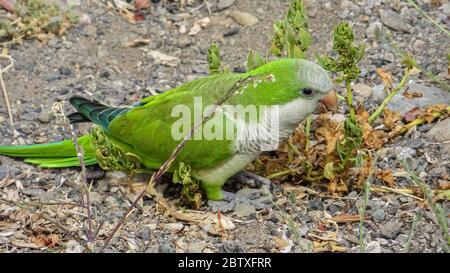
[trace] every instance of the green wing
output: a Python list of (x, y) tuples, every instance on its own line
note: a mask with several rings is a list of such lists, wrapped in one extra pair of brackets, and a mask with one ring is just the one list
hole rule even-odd
[[(116, 138), (128, 144), (135, 150), (131, 151), (140, 156), (148, 167), (156, 168), (166, 161), (181, 140), (172, 138), (172, 127), (181, 117), (172, 116), (173, 108), (182, 105), (191, 111), (190, 120), (191, 128), (200, 120), (199, 116), (194, 117), (194, 98), (201, 99), (203, 108), (198, 110), (203, 110), (207, 105), (212, 105), (224, 96), (227, 91), (243, 76), (239, 74), (226, 73), (198, 79), (157, 96), (143, 99), (139, 105), (115, 118), (109, 125), (108, 132)], [(215, 139), (209, 140), (199, 138), (200, 131), (186, 145), (178, 157), (177, 161), (186, 163), (195, 169), (213, 166), (217, 163), (224, 160), (234, 153), (231, 140), (219, 140)], [(225, 118), (222, 116), (204, 123), (203, 131), (208, 124), (218, 120), (225, 122)]]

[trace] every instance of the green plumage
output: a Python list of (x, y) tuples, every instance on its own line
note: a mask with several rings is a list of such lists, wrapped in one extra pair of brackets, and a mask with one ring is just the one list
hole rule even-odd
[[(84, 149), (86, 165), (99, 164), (105, 169), (116, 169), (127, 171), (131, 168), (157, 169), (166, 161), (179, 143), (181, 139), (174, 139), (172, 130), (180, 118), (174, 110), (180, 105), (194, 113), (205, 111), (204, 107), (212, 105), (224, 97), (226, 93), (239, 81), (252, 76), (258, 80), (241, 87), (237, 93), (225, 103), (229, 105), (258, 106), (287, 105), (295, 100), (301, 102), (311, 98), (303, 98), (299, 90), (311, 88), (319, 91), (317, 96), (311, 100), (311, 104), (316, 104), (318, 99), (331, 87), (331, 83), (325, 72), (319, 66), (306, 61), (294, 59), (282, 59), (261, 66), (247, 73), (227, 73), (217, 74), (195, 80), (156, 96), (146, 98), (128, 107), (110, 107), (75, 96), (69, 101), (79, 111), (69, 116), (71, 122), (93, 122), (99, 126), (91, 134), (80, 137), (79, 142)], [(246, 160), (237, 162), (234, 158), (240, 153), (233, 139), (205, 139), (199, 131), (186, 145), (177, 158), (174, 167), (180, 162), (188, 164), (202, 181), (209, 199), (221, 199), (220, 188), (229, 176), (243, 168)], [(0, 154), (15, 157), (24, 157), (27, 162), (50, 168), (79, 166), (79, 164), (73, 144), (69, 139), (61, 142), (13, 147), (0, 145)], [(215, 115), (213, 119), (205, 123), (202, 129), (210, 128), (211, 124), (223, 124), (234, 121), (224, 115)], [(189, 122), (192, 127), (198, 122), (201, 116), (192, 115)], [(201, 98), (201, 108), (196, 107), (196, 102)], [(224, 136), (229, 129), (221, 131)], [(218, 175), (210, 175), (211, 171)]]

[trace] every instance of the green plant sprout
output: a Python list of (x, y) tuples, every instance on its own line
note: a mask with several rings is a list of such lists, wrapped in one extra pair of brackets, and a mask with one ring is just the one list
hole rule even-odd
[[(365, 46), (354, 46), (354, 34), (348, 23), (342, 21), (335, 29), (333, 35), (333, 49), (337, 55), (337, 57), (326, 56), (324, 57), (317, 56), (319, 63), (327, 70), (337, 75), (336, 81), (339, 83), (344, 82), (347, 91), (346, 102), (349, 110), (350, 116), (346, 118), (344, 125), (344, 140), (337, 143), (337, 152), (340, 158), (340, 162), (339, 167), (334, 169), (340, 173), (352, 166), (349, 163), (355, 162), (355, 155), (360, 147), (362, 142), (363, 134), (361, 129), (357, 122), (355, 110), (353, 106), (353, 93), (351, 87), (351, 82), (357, 79), (361, 71), (357, 65), (363, 58), (365, 51)], [(327, 177), (334, 177), (328, 168)]]
[(209, 70), (210, 74), (213, 74), (220, 73), (221, 63), (222, 63), (221, 59), (220, 48), (216, 45), (218, 44), (213, 43), (208, 50), (208, 54), (207, 59), (209, 66)]
[(275, 23), (274, 28), (274, 35), (269, 52), (275, 56), (279, 57), (283, 56), (284, 49), (286, 52), (286, 56), (290, 58), (299, 58), (304, 59), (312, 41), (310, 33), (308, 31), (307, 16), (305, 7), (302, 0), (291, 0), (288, 12), (284, 20), (281, 20)]

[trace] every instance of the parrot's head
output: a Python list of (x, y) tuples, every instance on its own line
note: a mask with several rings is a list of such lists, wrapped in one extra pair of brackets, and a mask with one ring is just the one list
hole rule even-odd
[(290, 124), (297, 124), (318, 108), (334, 110), (337, 106), (337, 96), (333, 90), (333, 84), (327, 72), (319, 65), (312, 62), (300, 59), (280, 59), (268, 63), (252, 71), (248, 72), (249, 75), (264, 75), (264, 79), (261, 84), (255, 85), (243, 95), (249, 96), (248, 100), (259, 105), (276, 105), (280, 107), (281, 118)]

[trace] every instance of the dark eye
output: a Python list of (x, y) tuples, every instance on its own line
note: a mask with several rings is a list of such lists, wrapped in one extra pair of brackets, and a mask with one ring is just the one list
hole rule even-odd
[(301, 89), (301, 91), (300, 91), (303, 96), (308, 97), (313, 97), (315, 94), (316, 93), (315, 90), (314, 90), (310, 88), (303, 88), (305, 89)]

